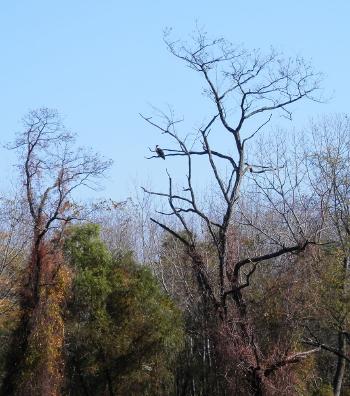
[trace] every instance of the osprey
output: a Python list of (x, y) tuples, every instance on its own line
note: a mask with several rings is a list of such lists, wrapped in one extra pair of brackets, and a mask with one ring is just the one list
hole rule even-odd
[(158, 156), (165, 160), (165, 155), (163, 150), (157, 145), (156, 144), (156, 148), (155, 150)]

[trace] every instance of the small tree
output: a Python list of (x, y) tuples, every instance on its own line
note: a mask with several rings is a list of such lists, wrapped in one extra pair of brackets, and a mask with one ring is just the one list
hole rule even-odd
[(16, 326), (19, 310), (18, 304), (19, 282), (26, 260), (28, 248), (28, 240), (27, 235), (28, 227), (24, 220), (23, 202), (16, 197), (6, 198), (3, 196), (0, 200), (0, 331), (2, 342), (0, 349), (0, 371), (1, 380), (5, 373), (4, 370), (5, 357), (9, 344), (11, 333)]
[[(192, 47), (178, 42), (172, 42), (166, 37), (167, 46), (171, 53), (203, 77), (206, 87), (204, 91), (213, 104), (214, 110), (192, 140), (189, 135), (182, 137), (178, 131), (179, 121), (172, 114), (164, 116), (164, 123), (155, 121), (150, 117), (143, 116), (145, 121), (175, 142), (176, 148), (162, 148), (166, 159), (173, 157), (183, 157), (187, 163), (186, 183), (179, 192), (168, 172), (169, 187), (167, 192), (156, 192), (143, 189), (148, 193), (168, 200), (170, 211), (159, 214), (175, 218), (178, 223), (174, 228), (168, 221), (152, 218), (154, 222), (179, 240), (185, 245), (204, 300), (210, 305), (218, 322), (218, 343), (227, 336), (232, 337), (230, 342), (236, 342), (237, 362), (242, 378), (248, 378), (249, 389), (256, 395), (261, 395), (269, 377), (284, 366), (298, 362), (314, 350), (283, 355), (274, 361), (264, 357), (259, 348), (259, 338), (249, 320), (249, 307), (243, 291), (250, 286), (251, 279), (258, 266), (284, 255), (297, 254), (305, 249), (313, 241), (299, 229), (294, 226), (292, 243), (281, 239), (269, 238), (269, 243), (262, 254), (256, 255), (246, 250), (246, 256), (240, 257), (230, 254), (230, 238), (238, 234), (235, 221), (242, 185), (246, 176), (276, 171), (276, 166), (249, 162), (247, 148), (251, 139), (268, 124), (273, 114), (278, 112), (291, 119), (291, 105), (304, 99), (315, 100), (320, 77), (301, 59), (284, 59), (274, 52), (264, 57), (259, 51), (250, 52), (234, 47), (222, 39), (211, 41), (200, 31)], [(194, 183), (195, 161), (199, 157), (205, 157), (214, 180), (217, 205), (217, 211), (208, 211), (200, 202)], [(199, 242), (191, 228), (191, 220), (194, 216), (198, 218), (216, 250), (216, 277), (209, 277), (199, 247)], [(211, 135), (224, 133), (229, 140), (228, 152), (215, 149)], [(286, 217), (282, 220), (287, 230), (291, 225)], [(160, 158), (157, 151), (149, 158)], [(186, 232), (186, 237), (178, 231), (179, 227)], [(237, 375), (235, 370), (227, 370), (226, 375), (231, 372)]]
[(0, 200), (0, 318), (10, 313), (17, 306), (18, 282), (27, 251), (28, 243), (27, 233), (28, 229), (27, 225), (24, 221), (24, 217), (25, 211), (23, 207), (23, 202), (18, 197), (12, 198), (1, 197)]

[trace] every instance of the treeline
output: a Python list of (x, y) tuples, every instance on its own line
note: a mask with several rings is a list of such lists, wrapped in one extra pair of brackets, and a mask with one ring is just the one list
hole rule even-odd
[[(3, 195), (0, 202), (0, 273), (1, 395), (187, 395), (191, 396), (224, 395), (350, 395), (349, 354), (350, 331), (349, 326), (350, 294), (349, 286), (350, 212), (350, 120), (345, 114), (319, 118), (297, 135), (279, 129), (268, 137), (262, 133), (274, 115), (279, 113), (290, 118), (293, 103), (319, 99), (319, 75), (301, 59), (286, 59), (274, 52), (266, 55), (233, 47), (224, 40), (210, 40), (201, 32), (191, 45), (165, 39), (170, 52), (203, 77), (206, 94), (213, 104), (213, 109), (194, 134), (181, 134), (180, 122), (173, 112), (161, 115), (160, 119), (144, 116), (144, 120), (168, 139), (169, 146), (152, 150), (150, 157), (167, 166), (168, 190), (160, 191), (145, 187), (125, 202), (104, 201), (91, 204), (79, 202), (76, 198), (85, 187), (94, 188), (112, 163), (91, 151), (75, 147), (74, 136), (66, 130), (57, 112), (47, 109), (32, 110), (24, 119), (23, 130), (8, 147), (18, 151), (19, 187), (15, 193)], [(204, 171), (212, 175), (209, 192), (197, 187), (197, 175)], [(169, 166), (182, 160), (187, 168), (183, 179), (172, 177)]]

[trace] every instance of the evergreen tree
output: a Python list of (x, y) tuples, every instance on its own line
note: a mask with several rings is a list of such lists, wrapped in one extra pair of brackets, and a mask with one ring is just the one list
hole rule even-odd
[(173, 393), (173, 374), (172, 365), (181, 346), (183, 335), (180, 313), (168, 297), (162, 293), (156, 281), (148, 269), (137, 265), (130, 254), (122, 255), (117, 259), (113, 257), (100, 239), (98, 226), (90, 225), (71, 228), (65, 244), (65, 250), (71, 266), (75, 274), (67, 321), (66, 345), (67, 359), (67, 386), (70, 395), (164, 395)]

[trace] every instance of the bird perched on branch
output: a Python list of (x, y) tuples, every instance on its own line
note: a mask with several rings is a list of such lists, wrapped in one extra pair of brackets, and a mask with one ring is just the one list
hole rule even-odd
[(156, 144), (156, 148), (155, 150), (158, 156), (165, 160), (165, 155), (163, 150), (157, 145)]

